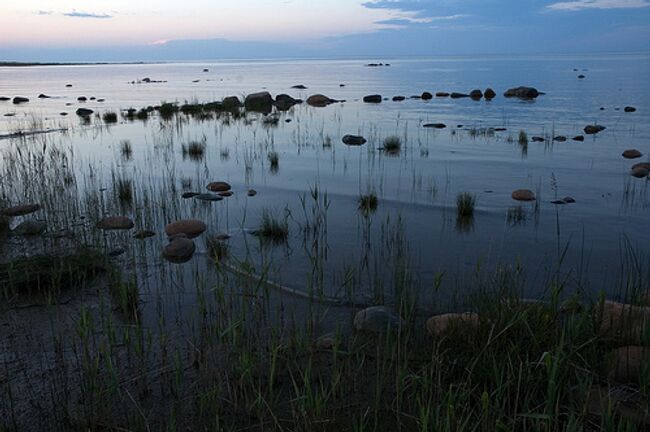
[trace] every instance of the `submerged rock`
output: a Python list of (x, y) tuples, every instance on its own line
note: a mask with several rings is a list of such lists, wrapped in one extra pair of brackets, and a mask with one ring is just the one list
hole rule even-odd
[(584, 136), (580, 135), (578, 135), (571, 138), (575, 141), (584, 141)]
[(455, 99), (460, 98), (465, 98), (470, 96), (467, 94), (455, 92), (452, 92), (450, 95), (451, 98)]
[(635, 112), (636, 110), (636, 108), (631, 106), (627, 106), (624, 108), (624, 112), (629, 113)]
[(26, 220), (21, 223), (13, 230), (13, 234), (17, 235), (28, 236), (33, 236), (42, 234), (47, 229), (47, 225), (45, 222), (36, 220)]
[(544, 142), (545, 140), (545, 138), (537, 136), (534, 136), (530, 139), (534, 142)]
[(133, 229), (134, 225), (133, 221), (129, 218), (125, 216), (109, 216), (101, 219), (97, 224), (97, 228), (104, 230), (124, 230)]
[(352, 135), (347, 135), (343, 136), (342, 141), (344, 144), (349, 145), (357, 146), (365, 144), (367, 141), (364, 137), (360, 136)]
[(484, 95), (485, 99), (489, 100), (494, 98), (495, 96), (496, 98), (496, 93), (492, 88), (488, 88), (484, 91)]
[(402, 319), (393, 312), (390, 308), (383, 306), (373, 306), (359, 311), (355, 316), (353, 322), (354, 327), (357, 331), (373, 333), (383, 333), (391, 331), (399, 331), (403, 325)]
[(526, 99), (528, 100), (537, 98), (541, 94), (538, 90), (532, 87), (521, 86), (519, 87), (511, 88), (507, 90), (503, 95), (508, 98), (515, 97), (522, 99)]
[(38, 95), (38, 98), (41, 99), (48, 99), (52, 97), (47, 95), (41, 93), (41, 94)]
[(551, 201), (552, 204), (561, 205), (574, 203), (576, 202), (575, 199), (569, 196), (568, 196), (561, 199)]
[(189, 261), (192, 257), (196, 248), (195, 243), (191, 239), (184, 237), (176, 237), (164, 248), (162, 254), (164, 258), (170, 262), (180, 264)]
[(622, 154), (623, 157), (627, 159), (633, 159), (642, 157), (643, 155), (641, 152), (635, 149), (627, 149), (629, 150), (625, 150)]
[(185, 192), (182, 194), (182, 198), (184, 199), (188, 199), (193, 198), (201, 194), (197, 192)]
[(202, 221), (194, 219), (186, 219), (173, 222), (165, 226), (165, 232), (170, 238), (179, 234), (183, 234), (189, 238), (193, 238), (197, 237), (203, 233), (207, 228), (206, 224)]
[(422, 126), (425, 128), (432, 128), (441, 129), (446, 128), (446, 124), (442, 123), (427, 123)]
[(209, 191), (216, 192), (225, 192), (231, 190), (231, 186), (229, 183), (221, 181), (215, 181), (217, 182), (212, 182), (207, 185), (206, 187)]
[(363, 102), (368, 103), (381, 103), (382, 101), (382, 96), (377, 94), (373, 95), (368, 95), (363, 97)]
[(42, 207), (38, 204), (23, 204), (25, 205), (20, 205), (4, 209), (0, 213), (1, 215), (12, 217), (21, 216), (33, 213), (39, 210)]
[(193, 198), (202, 201), (220, 201), (224, 199), (222, 196), (212, 193), (200, 193), (202, 194), (198, 194)]
[(394, 101), (404, 101), (406, 99), (405, 96), (395, 96), (391, 99)]
[(133, 235), (133, 238), (140, 240), (148, 238), (155, 236), (155, 232), (148, 230), (140, 230)]
[(519, 189), (512, 192), (511, 196), (514, 200), (521, 201), (533, 201), (536, 199), (535, 195), (531, 190), (525, 189)]
[(22, 97), (18, 96), (13, 98), (13, 104), (20, 104), (29, 102), (29, 99), (25, 97)]
[(555, 136), (554, 138), (553, 136), (553, 141), (562, 142), (564, 142), (568, 139), (564, 136)]
[(336, 102), (336, 100), (330, 98), (324, 95), (320, 94), (316, 94), (308, 97), (307, 101), (306, 101), (308, 105), (315, 107), (324, 107), (328, 105)]
[(438, 97), (449, 97), (450, 95), (450, 93), (446, 92), (436, 92), (435, 96)]
[(301, 89), (303, 90), (308, 88), (304, 85), (300, 84), (299, 85), (295, 85), (290, 88), (295, 89)]
[(645, 178), (649, 176), (650, 175), (650, 171), (648, 168), (641, 166), (636, 166), (638, 167), (633, 167), (630, 172), (630, 175), (636, 178)]
[(431, 335), (438, 336), (453, 328), (466, 327), (477, 328), (480, 322), (479, 317), (476, 313), (464, 312), (466, 313), (450, 313), (434, 316), (427, 320), (426, 325), (427, 330)]
[(478, 89), (473, 89), (469, 94), (470, 98), (474, 99), (475, 100), (480, 100), (483, 96), (483, 95), (482, 91)]
[(594, 124), (596, 125), (589, 125), (585, 126), (584, 130), (585, 134), (595, 134), (602, 131), (606, 129), (606, 127), (605, 126)]

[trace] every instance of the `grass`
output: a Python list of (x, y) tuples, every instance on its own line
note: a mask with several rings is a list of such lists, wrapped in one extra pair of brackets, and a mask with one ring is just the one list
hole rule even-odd
[(17, 296), (31, 295), (55, 294), (64, 290), (80, 287), (92, 280), (95, 276), (105, 269), (104, 257), (92, 249), (80, 249), (70, 253), (54, 253), (15, 258), (8, 262), (0, 263), (0, 293), (6, 301)]
[(109, 290), (116, 310), (120, 312), (124, 317), (131, 321), (137, 321), (139, 318), (139, 297), (137, 281), (134, 275), (126, 280), (123, 274), (115, 270), (110, 272), (109, 283)]
[(378, 204), (378, 199), (376, 193), (368, 193), (359, 197), (358, 202), (358, 209), (364, 212), (372, 212), (376, 211)]
[(257, 236), (265, 240), (269, 240), (274, 243), (282, 243), (287, 241), (289, 234), (288, 222), (286, 218), (282, 219), (275, 216), (268, 210), (264, 210), (262, 214), (262, 218), (260, 226), (255, 232)]
[(211, 256), (214, 260), (218, 262), (228, 257), (230, 253), (230, 249), (227, 242), (213, 237), (209, 237), (207, 241), (208, 250)]
[(400, 137), (394, 135), (385, 138), (383, 142), (383, 150), (388, 154), (398, 154), (401, 150), (402, 143)]
[(182, 145), (182, 155), (184, 159), (188, 157), (194, 161), (201, 161), (205, 155), (206, 145), (206, 141), (191, 141), (188, 143)]
[(115, 183), (115, 188), (119, 202), (125, 205), (131, 205), (133, 202), (133, 182), (131, 179), (123, 178), (116, 178)]
[(518, 143), (521, 145), (527, 145), (529, 141), (528, 138), (527, 134), (524, 130), (520, 130), (518, 136)]
[(456, 203), (457, 209), (457, 217), (462, 218), (472, 217), (474, 213), (474, 209), (476, 200), (476, 196), (474, 194), (467, 192), (462, 192), (457, 195)]
[(271, 151), (267, 154), (267, 158), (270, 164), (271, 171), (276, 172), (278, 171), (279, 167), (279, 154), (275, 151)]

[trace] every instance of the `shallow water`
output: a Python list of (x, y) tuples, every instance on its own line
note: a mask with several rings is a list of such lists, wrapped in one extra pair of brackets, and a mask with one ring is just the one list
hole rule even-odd
[[(379, 289), (395, 295), (395, 263), (403, 258), (399, 245), (404, 246), (410, 274), (422, 291), (428, 291), (443, 271), (449, 297), (472, 288), (473, 272), (503, 264), (524, 266), (528, 279), (527, 296), (545, 293), (547, 277), (560, 266), (570, 291), (620, 293), (627, 274), (622, 261), (631, 250), (645, 267), (650, 237), (650, 197), (648, 181), (629, 177), (629, 167), (650, 155), (650, 90), (648, 54), (569, 57), (393, 59), (390, 67), (367, 68), (361, 60), (323, 61), (200, 62), (178, 64), (0, 68), (0, 96), (26, 96), (32, 100), (22, 106), (0, 101), (0, 114), (15, 113), (13, 117), (0, 116), (0, 134), (31, 128), (69, 128), (69, 132), (47, 134), (47, 143), (74, 153), (74, 163), (68, 167), (77, 174), (76, 189), (112, 189), (112, 174), (134, 179), (137, 206), (125, 212), (135, 218), (137, 228), (152, 229), (160, 234), (144, 246), (137, 245), (125, 234), (108, 237), (134, 254), (143, 246), (154, 260), (165, 243), (163, 225), (178, 217), (194, 217), (208, 222), (208, 233), (229, 232), (232, 256), (273, 263), (272, 279), (305, 290), (318, 260), (326, 277), (321, 285), (329, 296), (342, 293), (347, 268), (355, 268), (355, 281), (366, 296), (375, 296)], [(162, 101), (211, 101), (264, 90), (304, 98), (318, 92), (347, 102), (317, 109), (302, 104), (283, 114), (277, 127), (264, 126), (259, 115), (255, 121), (224, 124), (221, 120), (125, 121), (107, 127), (96, 117), (90, 126), (82, 126), (74, 111), (80, 106), (103, 112), (158, 104)], [(441, 91), (465, 91), (493, 87), (498, 95), (493, 101), (439, 98), (365, 105), (363, 95), (378, 93), (386, 97)], [(262, 246), (247, 231), (255, 229), (265, 208), (280, 216), (289, 210), (290, 241), (284, 246)], [(313, 240), (303, 241), (303, 195), (308, 215), (311, 211), (310, 189), (316, 188), (329, 199), (325, 237), (312, 250)], [(212, 204), (180, 199), (182, 178), (192, 178), (192, 189), (201, 192), (209, 181), (222, 180), (232, 183), (235, 196)], [(509, 221), (508, 210), (520, 205), (510, 198), (512, 190), (527, 187), (538, 194), (537, 204), (521, 204), (526, 221)], [(477, 195), (476, 215), (467, 224), (456, 221), (456, 194), (467, 191)], [(504, 89), (527, 84), (547, 93), (533, 102), (503, 98)], [(188, 141), (206, 139), (206, 156), (198, 161), (183, 157), (181, 146)], [(357, 210), (359, 195), (373, 190), (379, 198), (378, 211), (366, 216)], [(567, 136), (567, 142), (529, 143), (525, 149), (516, 142), (520, 129), (531, 136)], [(29, 185), (3, 190), (10, 203), (39, 199)], [(385, 136), (400, 135), (403, 144), (400, 154), (392, 157), (378, 150)], [(207, 272), (200, 253), (183, 270), (189, 280)], [(341, 136), (351, 133), (366, 136), (368, 143), (358, 148), (342, 145)], [(608, 128), (579, 142), (570, 139), (595, 122)], [(133, 160), (120, 158), (120, 141), (127, 139), (133, 143)], [(0, 140), (0, 151), (13, 152), (24, 140)], [(639, 149), (645, 156), (633, 161), (622, 159), (622, 151), (631, 148)], [(493, 136), (473, 135), (471, 129), (507, 127)], [(266, 156), (270, 150), (279, 153), (279, 168), (272, 171)], [(549, 201), (568, 195), (578, 202), (558, 207)], [(106, 102), (77, 103), (77, 96), (105, 98)], [(448, 124), (442, 131), (421, 127), (429, 121)], [(142, 84), (131, 82), (145, 77), (166, 82)], [(136, 196), (147, 191), (152, 201), (145, 205)], [(256, 197), (246, 197), (248, 187), (259, 191)], [(622, 111), (627, 105), (638, 108), (633, 114)], [(307, 90), (290, 89), (295, 84), (306, 84)], [(103, 205), (104, 213), (116, 212), (110, 205)], [(50, 95), (52, 99), (36, 99), (39, 93)], [(30, 140), (35, 146), (44, 138)], [(309, 254), (318, 249), (317, 260)]]

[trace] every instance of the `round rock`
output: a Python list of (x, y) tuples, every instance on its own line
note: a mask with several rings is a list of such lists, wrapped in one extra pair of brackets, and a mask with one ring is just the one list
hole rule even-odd
[(130, 218), (123, 216), (111, 216), (102, 218), (97, 224), (97, 228), (104, 230), (126, 230), (130, 229), (134, 227), (134, 223)]
[(625, 150), (622, 154), (623, 157), (627, 159), (633, 159), (642, 157), (643, 155), (641, 152), (635, 149), (627, 149), (629, 150)]
[(426, 323), (427, 331), (432, 335), (439, 335), (447, 331), (448, 329), (461, 326), (473, 327), (474, 328), (479, 325), (479, 316), (476, 314), (467, 312), (463, 313), (450, 313), (434, 316), (428, 319)]
[(643, 178), (647, 177), (650, 173), (650, 171), (646, 168), (642, 166), (636, 166), (638, 167), (633, 167), (630, 173), (631, 176), (637, 178)]
[(400, 329), (403, 324), (402, 319), (393, 312), (390, 308), (383, 306), (373, 306), (359, 311), (355, 316), (353, 322), (354, 327), (357, 331), (373, 333), (384, 333), (388, 331), (395, 331)]
[(533, 201), (536, 199), (535, 195), (531, 190), (525, 189), (519, 189), (512, 192), (511, 196), (514, 200), (521, 201)]
[(209, 183), (206, 187), (209, 191), (216, 192), (225, 192), (231, 190), (231, 186), (228, 182), (216, 181), (218, 182), (213, 182)]
[(361, 136), (351, 135), (346, 135), (342, 138), (342, 142), (347, 145), (352, 145), (357, 146), (365, 144), (367, 142), (365, 138)]
[(194, 238), (198, 236), (204, 232), (207, 228), (206, 224), (202, 221), (193, 219), (187, 219), (173, 222), (165, 226), (165, 230), (166, 234), (170, 237), (174, 236), (178, 234), (183, 234), (190, 238)]
[(19, 224), (13, 231), (14, 235), (30, 236), (34, 236), (42, 234), (46, 230), (47, 226), (45, 222), (41, 221), (33, 220), (26, 220)]
[(170, 242), (163, 250), (162, 254), (165, 259), (173, 263), (185, 263), (191, 259), (195, 251), (196, 247), (193, 241), (184, 237), (177, 237)]

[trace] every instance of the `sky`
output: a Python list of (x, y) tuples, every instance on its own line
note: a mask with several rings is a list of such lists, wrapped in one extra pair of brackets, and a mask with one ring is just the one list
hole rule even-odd
[(3, 23), (0, 27), (0, 61), (119, 61), (182, 60), (220, 58), (385, 56), (567, 53), (625, 51), (646, 51), (650, 49), (650, 0), (230, 0), (23, 0), (17, 1), (1, 0), (0, 8)]

